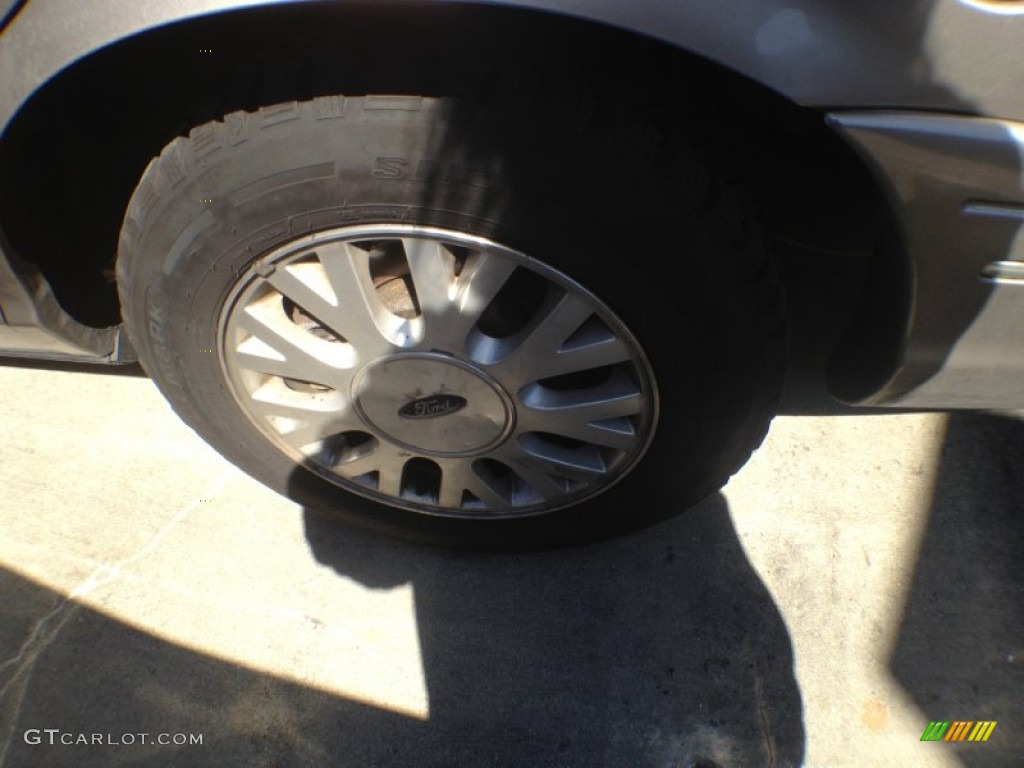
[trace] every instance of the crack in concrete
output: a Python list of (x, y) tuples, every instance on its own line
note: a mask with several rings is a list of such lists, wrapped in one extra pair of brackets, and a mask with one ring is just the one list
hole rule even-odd
[(52, 643), (66, 623), (79, 612), (81, 606), (63, 598), (58, 606), (37, 622), (25, 643), (19, 651), (18, 655), (4, 663), (3, 667), (20, 662), (12, 677), (0, 690), (0, 727), (3, 733), (2, 749), (0, 747), (0, 768), (5, 764), (5, 760), (18, 723), (20, 712), (36, 661), (41, 653)]
[(756, 661), (754, 661), (754, 692), (760, 724), (768, 756), (767, 768), (777, 768), (777, 759), (774, 741), (771, 730), (763, 687), (763, 681)]
[[(144, 545), (131, 555), (112, 565), (100, 565), (65, 597), (60, 599), (56, 607), (37, 621), (16, 655), (0, 664), (0, 672), (13, 667), (11, 679), (0, 688), (0, 767), (3, 768), (16, 728), (35, 664), (39, 657), (55, 640), (68, 621), (80, 612), (82, 606), (78, 600), (121, 577), (124, 570), (155, 550), (171, 530), (187, 517), (201, 502), (197, 500), (184, 506), (171, 516)], [(229, 470), (213, 481), (202, 495), (202, 500), (214, 497), (231, 477), (233, 471)]]

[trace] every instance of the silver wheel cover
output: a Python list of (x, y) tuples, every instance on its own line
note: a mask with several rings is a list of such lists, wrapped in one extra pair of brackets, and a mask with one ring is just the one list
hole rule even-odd
[(447, 230), (401, 225), (369, 225), (338, 228), (299, 238), (258, 259), (231, 290), (219, 320), (219, 362), (242, 412), (281, 453), (344, 489), (385, 504), (427, 514), (474, 518), (513, 517), (542, 514), (576, 503), (606, 490), (634, 467), (652, 439), (657, 419), (657, 395), (652, 371), (636, 339), (604, 303), (581, 286), (543, 263), (490, 241)]

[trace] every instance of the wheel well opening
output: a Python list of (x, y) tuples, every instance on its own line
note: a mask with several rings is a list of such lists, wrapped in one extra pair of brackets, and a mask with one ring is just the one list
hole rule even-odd
[(343, 4), (301, 3), (231, 11), (175, 23), (122, 40), (75, 63), (38, 91), (8, 127), (0, 153), (0, 221), (16, 253), (43, 269), (63, 307), (79, 321), (99, 328), (120, 322), (120, 311), (112, 275), (118, 234), (126, 204), (147, 163), (171, 139), (232, 111), (331, 94), (405, 93), (500, 98), (507, 91), (537, 88), (540, 80), (563, 83), (566, 93), (626, 99), (651, 117), (663, 137), (691, 140), (693, 131), (713, 162), (741, 180), (762, 207), (773, 236), (825, 253), (870, 251), (876, 230), (878, 196), (862, 164), (824, 123), (821, 112), (800, 107), (730, 71), (659, 42), (589, 22), (540, 12), (466, 4)]

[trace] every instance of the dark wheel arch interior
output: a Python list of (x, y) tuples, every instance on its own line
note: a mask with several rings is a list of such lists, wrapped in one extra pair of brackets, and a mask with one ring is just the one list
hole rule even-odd
[[(119, 323), (120, 309), (112, 277), (117, 238), (127, 202), (147, 163), (166, 143), (195, 126), (237, 110), (331, 94), (410, 93), (429, 95), (482, 95), (555, 87), (565, 92), (626, 93), (670, 135), (683, 112), (689, 125), (702, 122), (706, 126), (698, 142), (763, 204), (766, 220), (776, 237), (825, 253), (871, 252), (878, 232), (879, 194), (859, 159), (829, 130), (818, 111), (804, 109), (742, 77), (662, 43), (579, 20), (523, 10), (459, 4), (356, 3), (336, 4), (312, 2), (246, 9), (186, 20), (121, 40), (73, 64), (39, 90), (9, 125), (0, 148), (0, 224), (20, 257), (41, 267), (65, 309), (80, 322), (98, 327)], [(882, 329), (896, 347), (902, 328)], [(900, 316), (903, 308), (894, 305), (887, 315)], [(887, 343), (873, 333), (875, 345)]]

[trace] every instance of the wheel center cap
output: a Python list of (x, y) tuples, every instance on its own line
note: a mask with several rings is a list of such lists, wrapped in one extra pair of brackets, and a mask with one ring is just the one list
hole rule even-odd
[(397, 355), (372, 362), (359, 373), (353, 383), (353, 402), (358, 413), (374, 432), (419, 453), (456, 456), (471, 455), (486, 451), (505, 438), (513, 426), (514, 411), (510, 398), (494, 380), (476, 367), (442, 354), (424, 353)]

